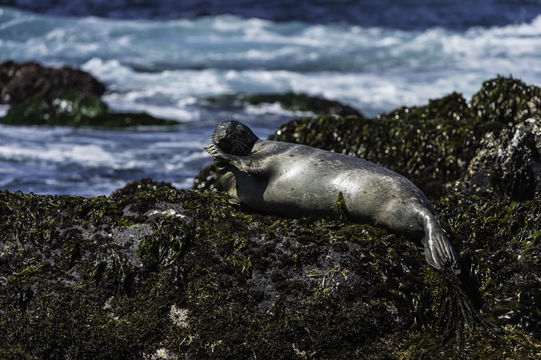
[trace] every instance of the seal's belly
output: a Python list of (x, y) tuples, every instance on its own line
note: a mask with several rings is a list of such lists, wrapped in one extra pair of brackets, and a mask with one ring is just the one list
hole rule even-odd
[[(361, 209), (363, 213), (357, 214), (359, 218), (369, 217), (375, 212), (372, 205), (377, 206), (373, 196), (374, 192), (369, 190), (373, 178), (361, 170), (348, 170), (338, 169), (334, 172), (318, 170), (317, 166), (288, 166), (268, 177), (248, 176), (239, 172), (237, 179), (237, 195), (240, 201), (248, 206), (259, 210), (291, 216), (335, 216), (338, 212), (336, 203), (341, 192), (349, 210)], [(363, 207), (354, 206), (355, 201), (359, 201), (359, 196), (364, 196)]]

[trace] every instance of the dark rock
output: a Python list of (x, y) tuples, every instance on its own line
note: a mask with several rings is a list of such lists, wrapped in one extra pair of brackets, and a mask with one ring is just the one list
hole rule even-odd
[(476, 194), (500, 200), (507, 196), (514, 200), (530, 200), (541, 196), (541, 117), (528, 119), (524, 122), (509, 128), (502, 129), (497, 137), (492, 131), (485, 136), (476, 155), (470, 163), (465, 177), (461, 185), (462, 191), (469, 194)]
[(529, 86), (520, 80), (511, 78), (499, 77), (489, 80), (483, 83), (481, 90), (472, 97), (471, 104), (472, 114), (478, 118), (477, 122), (482, 125), (485, 132), (492, 131), (497, 135), (500, 130), (510, 125), (521, 123), (537, 114), (541, 114), (541, 88), (534, 86)]
[(67, 90), (76, 90), (79, 92), (101, 96), (106, 90), (105, 86), (91, 75), (81, 70), (70, 68), (65, 66), (61, 68), (49, 68), (33, 62), (21, 64), (17, 64), (11, 61), (0, 64), (0, 103), (5, 104), (15, 104), (20, 103), (36, 95), (49, 102), (53, 100), (58, 94)]
[(264, 94), (247, 96), (246, 101), (253, 105), (258, 105), (266, 103), (280, 103), (284, 109), (294, 111), (309, 111), (319, 115), (329, 115), (350, 116), (348, 115), (362, 116), (361, 113), (352, 107), (336, 101), (330, 100), (315, 96), (311, 96), (303, 94), (298, 94), (290, 92), (292, 93), (280, 94)]
[(209, 104), (213, 106), (242, 106), (246, 104), (256, 105), (279, 103), (283, 109), (293, 111), (310, 112), (319, 115), (333, 115), (346, 116), (353, 115), (362, 117), (361, 113), (352, 107), (336, 101), (330, 100), (315, 96), (311, 96), (304, 94), (299, 94), (291, 92), (283, 94), (229, 95), (224, 95), (215, 97), (211, 97), (206, 99)]
[(8, 125), (40, 125), (86, 127), (97, 127), (118, 128), (140, 126), (169, 126), (180, 125), (177, 121), (156, 118), (146, 113), (115, 113), (96, 95), (69, 90), (60, 93), (50, 101), (48, 101), (37, 95), (30, 98), (21, 103), (11, 107), (5, 117), (0, 119), (0, 123)]
[(448, 300), (461, 290), (456, 278), (436, 271), (426, 265), (417, 243), (375, 227), (324, 219), (287, 219), (250, 213), (231, 206), (224, 195), (174, 189), (170, 185), (144, 180), (127, 185), (110, 197), (86, 198), (0, 192), (0, 353), (27, 358), (111, 358), (150, 358), (159, 353), (187, 359), (294, 358), (328, 359), (479, 358), (534, 358), (539, 345), (539, 284), (538, 279), (541, 203), (538, 199), (526, 202), (497, 201), (456, 195), (434, 203), (458, 248), (468, 249), (472, 281), (480, 284), (481, 310), (499, 329), (496, 336), (480, 325), (462, 329), (461, 347), (446, 340), (446, 327), (461, 316)]

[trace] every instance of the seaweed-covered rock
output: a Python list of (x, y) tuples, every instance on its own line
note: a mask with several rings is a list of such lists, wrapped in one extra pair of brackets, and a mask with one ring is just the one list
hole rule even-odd
[(485, 136), (476, 155), (470, 163), (465, 177), (461, 186), (463, 191), (470, 194), (476, 194), (497, 199), (503, 199), (506, 195), (515, 200), (526, 200), (541, 196), (541, 117), (536, 118), (530, 118), (523, 123), (501, 130), (498, 136), (491, 132)]
[(310, 112), (319, 115), (332, 115), (347, 116), (349, 115), (362, 116), (360, 112), (352, 107), (333, 100), (329, 100), (321, 97), (290, 92), (282, 94), (262, 94), (248, 95), (244, 94), (232, 95), (223, 95), (214, 97), (210, 97), (206, 99), (208, 103), (214, 106), (233, 106), (231, 105), (242, 106), (245, 104), (257, 105), (278, 103), (283, 109), (298, 112)]
[(0, 103), (7, 104), (16, 104), (37, 95), (46, 100), (50, 101), (61, 92), (72, 89), (76, 90), (79, 92), (101, 96), (106, 90), (105, 85), (86, 72), (68, 67), (56, 68), (45, 67), (37, 63), (31, 62), (21, 64), (17, 64), (12, 61), (8, 61), (0, 64)]
[(459, 316), (446, 300), (461, 289), (456, 280), (427, 266), (417, 243), (379, 228), (325, 219), (288, 219), (262, 215), (231, 206), (224, 195), (177, 189), (147, 180), (130, 184), (108, 197), (86, 198), (0, 192), (0, 353), (27, 358), (144, 358), (161, 357), (196, 359), (296, 359), (513, 358), (534, 358), (539, 350), (539, 284), (536, 280), (539, 255), (541, 201), (516, 203), (509, 200), (504, 204), (492, 200), (460, 196), (446, 198), (435, 204), (459, 248), (468, 248), (473, 280), (480, 283), (481, 309), (500, 329), (493, 335), (481, 325), (463, 329), (462, 349), (445, 340), (445, 324)]
[(319, 115), (329, 115), (350, 116), (348, 115), (362, 116), (361, 113), (352, 107), (336, 101), (330, 100), (315, 96), (311, 96), (303, 94), (298, 94), (291, 92), (290, 93), (280, 94), (267, 94), (251, 95), (246, 97), (247, 102), (253, 105), (259, 105), (265, 103), (274, 103), (278, 102), (284, 109), (294, 111), (309, 111)]
[(211, 164), (202, 169), (194, 180), (193, 188), (198, 191), (207, 191), (211, 192), (222, 191), (224, 190), (222, 186), (218, 180), (218, 175), (214, 164)]
[(529, 86), (520, 80), (498, 76), (497, 78), (489, 80), (483, 83), (481, 90), (472, 97), (471, 103), (471, 107), (473, 115), (479, 118), (479, 122), (483, 127), (485, 131), (493, 131), (497, 134), (501, 129), (509, 125), (517, 124), (537, 115), (541, 114), (541, 88), (534, 86)]
[(98, 96), (73, 90), (68, 90), (58, 94), (50, 102), (38, 95), (36, 95), (11, 107), (5, 117), (0, 119), (0, 123), (10, 125), (46, 125), (97, 127), (122, 127), (178, 125), (177, 121), (156, 118), (145, 113), (117, 113), (112, 111)]

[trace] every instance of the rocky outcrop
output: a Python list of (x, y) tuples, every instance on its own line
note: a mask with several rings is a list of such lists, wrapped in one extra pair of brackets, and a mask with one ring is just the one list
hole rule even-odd
[(212, 106), (236, 106), (241, 107), (247, 104), (257, 106), (265, 104), (279, 104), (285, 110), (297, 112), (303, 112), (312, 113), (316, 115), (330, 115), (347, 116), (351, 115), (363, 117), (361, 113), (352, 107), (336, 101), (330, 100), (317, 96), (289, 92), (284, 94), (260, 94), (248, 95), (244, 94), (230, 95), (224, 95), (206, 98), (207, 103)]
[(179, 125), (179, 121), (156, 118), (146, 113), (119, 113), (113, 111), (97, 96), (80, 92), (73, 90), (58, 93), (52, 100), (48, 101), (37, 95), (11, 107), (4, 118), (0, 119), (0, 124), (13, 125), (39, 125), (108, 128), (120, 128), (140, 126), (170, 126)]
[(330, 115), (347, 116), (351, 115), (358, 116), (362, 116), (361, 113), (352, 107), (336, 101), (330, 100), (315, 96), (311, 96), (304, 94), (298, 94), (290, 92), (292, 93), (280, 94), (264, 94), (247, 96), (246, 101), (252, 105), (258, 105), (267, 103), (279, 103), (284, 109), (292, 111), (304, 111), (311, 112), (318, 115)]
[(0, 103), (12, 104), (5, 117), (0, 118), (0, 123), (8, 125), (34, 125), (119, 128), (139, 126), (162, 126), (179, 125), (178, 121), (156, 118), (146, 113), (118, 113), (111, 110), (99, 97), (107, 90), (103, 84), (86, 72), (68, 67), (56, 68), (49, 68), (33, 62), (19, 64), (10, 61), (0, 64)]
[(75, 90), (81, 93), (102, 96), (106, 89), (105, 85), (86, 72), (65, 66), (60, 68), (49, 68), (33, 62), (19, 64), (9, 61), (0, 64), (0, 103), (5, 104), (15, 104), (20, 103), (36, 95), (49, 102), (53, 100), (58, 94), (67, 90)]
[(434, 204), (458, 247), (465, 250), (471, 275), (467, 283), (478, 289), (479, 306), (485, 317), (496, 325), (498, 334), (478, 324), (460, 329), (459, 336), (451, 331), (462, 316), (453, 298), (464, 291), (458, 278), (438, 272), (426, 265), (418, 243), (376, 227), (326, 219), (290, 219), (258, 214), (230, 205), (223, 195), (175, 189), (166, 184), (144, 181), (130, 184), (107, 198), (59, 197), (0, 192), (0, 329), (0, 356), (24, 358), (78, 358), (101, 357), (148, 358), (231, 359), (266, 358), (270, 359), (437, 358), (534, 358), (540, 346), (536, 339), (539, 329), (539, 287), (536, 270), (539, 256), (541, 201), (520, 202), (480, 200), (459, 196), (447, 197)]
[(541, 197), (541, 117), (527, 119), (525, 122), (501, 130), (498, 136), (493, 132), (488, 133), (482, 141), (476, 155), (470, 163), (465, 177), (462, 183), (462, 191), (469, 194), (475, 194), (500, 200), (507, 196), (514, 200), (528, 200)]

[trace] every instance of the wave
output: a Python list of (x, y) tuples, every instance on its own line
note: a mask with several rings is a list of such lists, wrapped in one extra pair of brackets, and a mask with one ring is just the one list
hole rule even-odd
[(153, 21), (147, 20), (115, 20), (92, 17), (80, 18), (65, 18), (39, 15), (3, 8), (0, 12), (0, 47), (2, 59), (32, 60), (79, 65), (93, 58), (108, 60), (115, 59), (125, 65), (142, 72), (157, 72), (182, 69), (200, 70), (209, 68), (238, 70), (257, 69), (299, 71), (303, 72), (316, 71), (374, 71), (391, 68), (416, 68), (433, 69), (470, 63), (474, 60), (484, 65), (486, 59), (538, 58), (541, 44), (541, 15), (529, 23), (488, 28), (472, 28), (464, 32), (433, 28), (422, 31), (406, 31), (375, 27), (367, 28), (349, 25), (315, 25), (298, 22), (279, 23), (258, 19), (246, 19), (225, 15), (188, 20)]
[(2, 8), (0, 12), (0, 60), (37, 61), (52, 65), (68, 65), (81, 66), (108, 84), (117, 93), (109, 95), (108, 101), (118, 108), (145, 109), (156, 115), (183, 120), (201, 120), (201, 115), (193, 104), (203, 97), (235, 93), (303, 92), (343, 101), (371, 114), (398, 106), (424, 103), (429, 97), (439, 96), (454, 90), (470, 95), (478, 89), (482, 81), (499, 74), (516, 76), (530, 83), (541, 83), (541, 69), (538, 65), (541, 52), (541, 15), (529, 23), (487, 28), (472, 28), (462, 32), (436, 28), (419, 31), (407, 31), (377, 27), (366, 28), (350, 25), (317, 25), (298, 22), (281, 23), (258, 19), (246, 19), (225, 15), (187, 20), (152, 21), (148, 20), (115, 20), (92, 17), (76, 18), (46, 16)]

